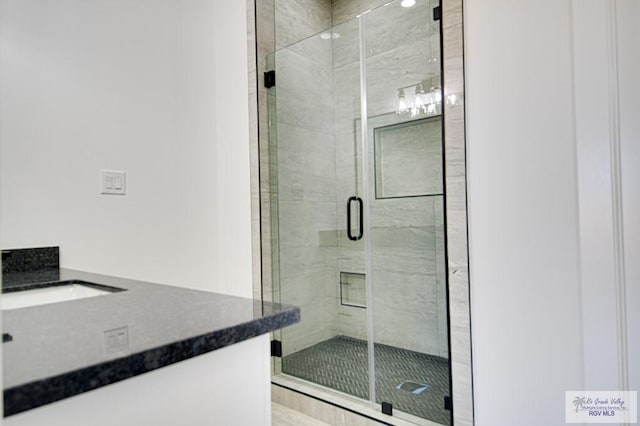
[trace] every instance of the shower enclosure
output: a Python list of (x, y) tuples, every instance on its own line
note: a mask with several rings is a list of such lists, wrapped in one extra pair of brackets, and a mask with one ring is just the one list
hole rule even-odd
[(268, 90), (271, 237), (270, 242), (273, 300), (302, 307), (302, 322), (275, 335), (282, 348), (274, 371), (362, 399), (375, 408), (420, 423), (450, 424), (451, 412), (444, 408), (450, 392), (450, 371), (447, 302), (442, 120), (443, 103), (456, 101), (445, 96), (441, 89), (441, 49), (437, 2), (426, 0), (395, 0), (269, 54), (265, 84)]

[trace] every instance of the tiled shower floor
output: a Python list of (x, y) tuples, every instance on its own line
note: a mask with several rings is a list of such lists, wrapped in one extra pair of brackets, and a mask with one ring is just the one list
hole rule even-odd
[[(445, 425), (450, 425), (450, 412), (443, 409), (443, 397), (449, 394), (449, 382), (448, 361), (443, 358), (375, 343), (376, 393), (378, 402), (392, 402), (394, 410), (398, 410)], [(367, 342), (344, 336), (337, 336), (283, 358), (282, 364), (284, 373), (310, 381), (364, 399), (368, 399), (368, 375)], [(396, 387), (406, 381), (429, 385), (427, 389), (418, 394)]]

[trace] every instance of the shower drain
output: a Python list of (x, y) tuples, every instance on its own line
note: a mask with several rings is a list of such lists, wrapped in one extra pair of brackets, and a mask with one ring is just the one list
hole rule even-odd
[(424, 384), (408, 380), (403, 382), (396, 386), (396, 389), (402, 390), (411, 393), (415, 395), (419, 395), (430, 387), (426, 384)]

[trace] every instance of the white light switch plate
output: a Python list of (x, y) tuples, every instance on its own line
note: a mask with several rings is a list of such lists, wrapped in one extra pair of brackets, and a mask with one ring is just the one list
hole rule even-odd
[(126, 195), (126, 174), (124, 171), (104, 170), (100, 170), (100, 186), (101, 194), (107, 194)]
[(128, 327), (126, 326), (117, 329), (105, 331), (104, 334), (104, 344), (106, 354), (111, 354), (125, 352), (129, 351), (129, 346)]

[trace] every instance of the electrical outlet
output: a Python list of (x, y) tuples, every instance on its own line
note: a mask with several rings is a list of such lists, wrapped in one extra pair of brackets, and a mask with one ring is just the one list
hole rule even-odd
[(116, 329), (110, 330), (104, 332), (104, 345), (106, 354), (114, 354), (124, 352), (128, 352), (129, 348), (128, 327), (127, 326)]
[(101, 194), (105, 194), (126, 195), (126, 174), (124, 171), (104, 170), (100, 170), (100, 185)]

